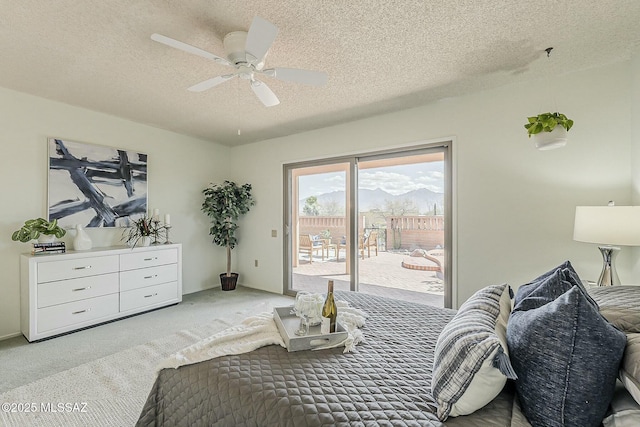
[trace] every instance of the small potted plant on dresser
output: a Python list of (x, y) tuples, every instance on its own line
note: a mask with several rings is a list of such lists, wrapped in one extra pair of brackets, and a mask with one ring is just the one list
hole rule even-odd
[(26, 243), (32, 240), (38, 239), (40, 243), (50, 242), (62, 237), (66, 234), (66, 230), (57, 225), (57, 220), (48, 221), (42, 218), (26, 220), (23, 226), (12, 234), (12, 240)]
[(126, 244), (132, 248), (136, 247), (136, 245), (140, 244), (140, 246), (149, 246), (151, 243), (151, 237), (155, 235), (159, 232), (159, 229), (151, 217), (145, 216), (139, 218), (131, 221), (131, 225), (123, 231), (122, 239)]
[(238, 278), (238, 273), (231, 273), (231, 250), (237, 245), (237, 238), (235, 233), (239, 226), (237, 222), (242, 215), (246, 214), (255, 203), (251, 193), (252, 188), (250, 184), (238, 185), (234, 182), (225, 180), (222, 184), (211, 184), (203, 190), (204, 198), (202, 210), (211, 220), (211, 226), (208, 233), (213, 237), (213, 243), (226, 248), (227, 261), (226, 266), (226, 273), (219, 274), (223, 291), (235, 290)]
[(565, 145), (567, 141), (567, 133), (572, 127), (574, 122), (565, 115), (558, 112), (547, 112), (536, 116), (528, 117), (528, 123), (523, 126), (527, 129), (529, 137), (533, 137), (536, 148), (540, 150), (548, 150), (561, 147)]

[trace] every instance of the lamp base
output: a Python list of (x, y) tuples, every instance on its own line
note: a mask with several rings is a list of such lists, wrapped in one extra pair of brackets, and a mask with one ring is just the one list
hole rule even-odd
[(614, 260), (620, 250), (620, 247), (606, 246), (598, 246), (599, 249), (603, 257), (603, 267), (596, 286), (605, 286), (620, 285), (621, 283), (615, 268)]

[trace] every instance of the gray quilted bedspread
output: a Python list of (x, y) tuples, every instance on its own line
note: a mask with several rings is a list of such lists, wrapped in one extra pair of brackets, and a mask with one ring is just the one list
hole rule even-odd
[(640, 333), (640, 314), (638, 308), (640, 305), (640, 287), (633, 285), (620, 285), (616, 286), (591, 287), (588, 292), (598, 304), (600, 312), (607, 320), (620, 330), (627, 333)]
[[(436, 408), (430, 389), (434, 345), (440, 332), (453, 316), (455, 311), (356, 293), (338, 293), (338, 297), (367, 312), (370, 316), (363, 330), (366, 341), (358, 345), (355, 352), (343, 354), (343, 348), (313, 351), (288, 352), (280, 346), (268, 346), (249, 353), (222, 357), (176, 369), (165, 369), (160, 372), (139, 418), (137, 426), (378, 426), (443, 426), (435, 415)], [(471, 416), (448, 419), (446, 426), (520, 427), (529, 425), (514, 407), (512, 392), (505, 390), (494, 402)]]

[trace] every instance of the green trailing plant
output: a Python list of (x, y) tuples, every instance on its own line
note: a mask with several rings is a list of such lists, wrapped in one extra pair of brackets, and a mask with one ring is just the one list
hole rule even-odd
[(543, 132), (552, 132), (557, 125), (564, 127), (568, 132), (574, 124), (573, 120), (567, 118), (564, 114), (556, 112), (552, 113), (548, 112), (549, 113), (543, 113), (532, 117), (528, 117), (528, 123), (523, 126), (527, 129), (529, 136)]
[(62, 238), (66, 233), (67, 231), (57, 225), (57, 220), (48, 221), (42, 218), (26, 220), (23, 226), (12, 234), (12, 241), (19, 241), (25, 243), (39, 238), (41, 234), (48, 235), (53, 235), (57, 238)]
[(122, 240), (130, 247), (134, 248), (143, 237), (150, 237), (155, 235), (156, 239), (163, 228), (157, 225), (159, 224), (150, 217), (146, 215), (135, 220), (132, 220), (130, 226), (123, 231)]
[(242, 215), (246, 214), (255, 203), (251, 193), (252, 187), (250, 184), (238, 185), (234, 182), (225, 180), (222, 184), (211, 184), (203, 190), (204, 200), (201, 210), (211, 219), (211, 226), (208, 233), (213, 237), (213, 243), (226, 248), (227, 256), (226, 276), (231, 277), (231, 250), (236, 246), (237, 242), (236, 232), (239, 226), (237, 222)]

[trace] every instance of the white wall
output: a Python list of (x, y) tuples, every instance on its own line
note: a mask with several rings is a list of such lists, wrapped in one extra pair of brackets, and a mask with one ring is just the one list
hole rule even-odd
[[(631, 203), (630, 125), (631, 121), (630, 85), (632, 64), (627, 62), (558, 77), (549, 83), (544, 81), (509, 86), (458, 98), (445, 100), (417, 108), (305, 133), (233, 148), (232, 155), (234, 179), (253, 184), (257, 205), (241, 223), (239, 244), (234, 252), (236, 268), (244, 285), (274, 292), (281, 292), (283, 275), (282, 248), (282, 164), (289, 162), (373, 150), (426, 140), (455, 137), (456, 259), (458, 296), (454, 306), (468, 298), (475, 290), (492, 283), (510, 282), (515, 287), (567, 259), (572, 261), (583, 278), (596, 280), (602, 263), (596, 246), (572, 241), (575, 205), (603, 204), (612, 199), (621, 205)], [(535, 150), (523, 127), (527, 116), (550, 110), (560, 110), (575, 120), (568, 145), (562, 149), (542, 152)], [(625, 251), (618, 257), (618, 269), (623, 283), (631, 280), (631, 251)], [(278, 238), (271, 238), (270, 229), (278, 229)], [(260, 260), (259, 267), (253, 267), (254, 258)]]
[[(201, 190), (210, 182), (227, 178), (229, 149), (217, 144), (169, 132), (83, 109), (0, 88), (0, 192), (1, 196), (0, 239), (0, 338), (19, 333), (20, 327), (19, 254), (30, 250), (29, 245), (11, 241), (10, 236), (27, 219), (47, 215), (47, 137), (58, 137), (81, 142), (112, 146), (148, 153), (148, 173), (149, 208), (158, 208), (164, 213), (172, 213), (171, 239), (183, 243), (183, 264), (184, 294), (220, 285), (216, 273), (224, 268), (224, 252), (211, 244), (208, 234), (208, 219), (200, 212)], [(95, 246), (120, 245), (121, 230), (88, 229)], [(69, 232), (63, 240), (69, 243), (75, 232)]]
[[(640, 205), (640, 45), (638, 45), (635, 50), (631, 63), (631, 73), (632, 77), (630, 94), (632, 106), (631, 135), (632, 184), (632, 200), (634, 205)], [(632, 249), (633, 259), (633, 277), (640, 280), (640, 247), (636, 247)], [(637, 280), (635, 284), (640, 284)]]

